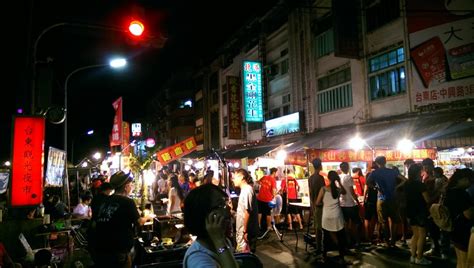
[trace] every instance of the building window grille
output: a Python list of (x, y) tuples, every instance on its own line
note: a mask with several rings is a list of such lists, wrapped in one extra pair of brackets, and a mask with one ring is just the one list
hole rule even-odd
[(346, 82), (351, 81), (351, 73), (350, 68), (345, 68), (347, 69), (342, 70), (326, 76), (322, 78), (318, 79), (318, 91), (322, 91), (335, 86)]
[(406, 93), (406, 78), (405, 57), (403, 48), (399, 48), (369, 59), (369, 88), (371, 101), (401, 94)]
[(319, 105), (318, 110), (320, 114), (321, 114), (341, 109), (353, 106), (352, 105), (352, 86), (350, 82), (325, 90), (318, 93), (318, 103)]
[(290, 60), (286, 59), (282, 61), (281, 64), (281, 75), (283, 75), (287, 73), (288, 73), (289, 67), (289, 61)]
[(316, 58), (320, 58), (333, 52), (334, 52), (334, 42), (333, 29), (330, 29), (316, 36)]

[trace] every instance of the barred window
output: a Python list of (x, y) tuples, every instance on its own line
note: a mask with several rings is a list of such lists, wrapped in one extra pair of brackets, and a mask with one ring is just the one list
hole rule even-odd
[(406, 92), (406, 80), (405, 57), (403, 48), (398, 48), (369, 59), (369, 88), (371, 101), (397, 95), (402, 94)]

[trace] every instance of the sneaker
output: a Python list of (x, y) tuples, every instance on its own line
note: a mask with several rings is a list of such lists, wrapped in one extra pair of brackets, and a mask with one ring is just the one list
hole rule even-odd
[(427, 258), (422, 258), (420, 259), (415, 259), (415, 264), (420, 265), (431, 265), (432, 262), (431, 261), (426, 259)]
[(414, 256), (410, 256), (410, 262), (411, 264), (415, 264), (416, 260), (416, 257)]
[(431, 248), (431, 249), (425, 252), (424, 253), (423, 255), (428, 257), (433, 256), (437, 256), (441, 255), (439, 253), (439, 251), (438, 251), (433, 248)]

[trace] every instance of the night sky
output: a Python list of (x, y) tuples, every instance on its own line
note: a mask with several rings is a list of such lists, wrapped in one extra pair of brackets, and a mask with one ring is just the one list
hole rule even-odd
[[(108, 136), (112, 127), (113, 113), (112, 102), (122, 95), (124, 103), (124, 121), (135, 121), (146, 116), (145, 102), (152, 97), (170, 75), (195, 65), (201, 59), (208, 59), (225, 40), (245, 22), (267, 10), (277, 0), (265, 0), (259, 1), (241, 0), (237, 2), (225, 1), (194, 1), (174, 0), (124, 1), (112, 0), (90, 1), (8, 1), (4, 3), (6, 22), (3, 26), (3, 66), (1, 74), (0, 135), (0, 164), (9, 159), (10, 154), (12, 117), (18, 108), (28, 111), (30, 106), (29, 95), (30, 45), (38, 34), (47, 27), (59, 22), (123, 27), (131, 14), (137, 7), (143, 7), (147, 30), (156, 34), (160, 33), (168, 39), (164, 47), (159, 49), (133, 44), (126, 35), (110, 31), (91, 30), (79, 27), (60, 27), (50, 31), (41, 38), (38, 47), (37, 57), (39, 61), (47, 61), (54, 78), (52, 82), (52, 105), (62, 106), (64, 81), (67, 75), (77, 68), (88, 65), (106, 63), (111, 56), (120, 55), (127, 57), (129, 64), (124, 70), (111, 70), (107, 67), (90, 69), (73, 75), (68, 83), (69, 117), (69, 140), (76, 139), (76, 146), (84, 146), (104, 148), (108, 145)], [(63, 124), (55, 125), (47, 123), (46, 146), (62, 147), (62, 134)], [(95, 129), (95, 138), (87, 137), (83, 134), (90, 129)]]

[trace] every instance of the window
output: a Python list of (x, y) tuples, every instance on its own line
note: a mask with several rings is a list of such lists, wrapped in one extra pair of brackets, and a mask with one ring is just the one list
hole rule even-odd
[(283, 49), (280, 53), (280, 57), (283, 57), (288, 54), (288, 48)]
[(318, 91), (321, 91), (349, 81), (351, 81), (351, 75), (350, 68), (346, 68), (346, 69), (339, 71), (319, 79), (318, 82)]
[(369, 59), (369, 88), (371, 100), (381, 99), (386, 97), (398, 95), (406, 92), (406, 73), (404, 63), (404, 52), (403, 48), (396, 49)]
[(282, 61), (281, 64), (281, 75), (283, 75), (287, 73), (288, 73), (289, 67), (289, 61), (290, 60), (286, 59)]
[(284, 104), (289, 103), (291, 99), (289, 98), (291, 98), (291, 94), (287, 94), (287, 95), (282, 96), (282, 103)]
[(332, 28), (316, 36), (316, 57), (319, 58), (334, 52), (334, 41), (333, 30)]
[(223, 119), (223, 137), (227, 137), (228, 135), (228, 124), (227, 117), (226, 115)]
[(226, 105), (227, 103), (227, 84), (224, 84), (222, 87), (222, 105)]
[(280, 117), (280, 108), (275, 108), (277, 109), (272, 109), (270, 112), (270, 119), (271, 119), (275, 118)]
[(352, 105), (352, 87), (350, 82), (327, 90), (319, 93), (318, 94), (319, 105), (318, 110), (320, 114), (344, 108), (351, 107)]
[(285, 105), (287, 106), (283, 106), (283, 115), (286, 115), (290, 114), (290, 105)]

